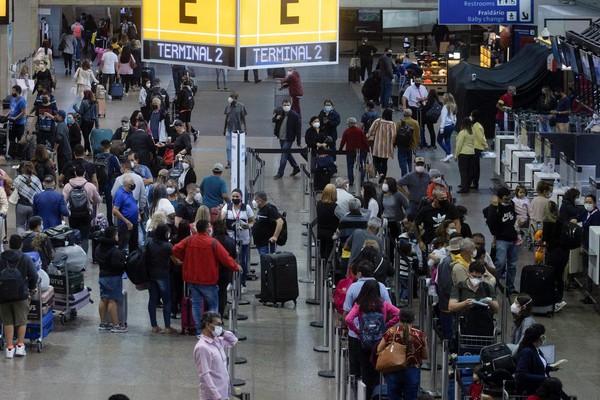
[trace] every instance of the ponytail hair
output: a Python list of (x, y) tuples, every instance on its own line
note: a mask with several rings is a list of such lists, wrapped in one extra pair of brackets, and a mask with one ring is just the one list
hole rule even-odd
[(411, 341), (410, 329), (413, 322), (414, 322), (415, 318), (414, 312), (410, 309), (406, 308), (403, 308), (400, 313), (400, 321), (403, 325), (403, 343), (407, 349), (407, 353), (412, 352), (413, 347)]

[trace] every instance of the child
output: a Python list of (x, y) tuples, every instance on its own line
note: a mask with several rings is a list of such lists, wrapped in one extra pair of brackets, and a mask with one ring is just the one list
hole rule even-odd
[(482, 366), (478, 366), (474, 369), (473, 376), (473, 383), (469, 387), (469, 395), (472, 400), (481, 400), (481, 396), (483, 388), (483, 384), (481, 380), (481, 372)]
[(440, 238), (435, 238), (431, 243), (432, 250), (429, 254), (428, 265), (431, 269), (431, 279), (429, 280), (428, 291), (429, 295), (431, 296), (433, 301), (433, 305), (436, 305), (438, 301), (437, 288), (437, 268), (439, 264), (448, 254), (445, 245), (444, 241)]
[(521, 185), (516, 185), (515, 192), (516, 196), (512, 200), (515, 206), (515, 210), (517, 217), (515, 224), (515, 229), (518, 233), (517, 240), (518, 244), (520, 244), (522, 240), (522, 233), (521, 228), (528, 225), (527, 224), (530, 218), (531, 210), (531, 205), (530, 201), (527, 197), (527, 189)]

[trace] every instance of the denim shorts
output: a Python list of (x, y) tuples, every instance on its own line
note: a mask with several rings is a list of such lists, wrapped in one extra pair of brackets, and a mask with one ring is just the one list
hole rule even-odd
[(122, 276), (110, 276), (106, 277), (99, 277), (100, 299), (109, 299), (114, 300), (118, 302), (121, 301), (123, 287), (122, 280)]

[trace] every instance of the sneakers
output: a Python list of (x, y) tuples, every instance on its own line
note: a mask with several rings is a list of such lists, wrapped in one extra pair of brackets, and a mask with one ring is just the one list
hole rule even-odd
[(162, 333), (163, 331), (163, 329), (158, 326), (154, 327), (152, 327), (152, 333)]
[(22, 357), (26, 356), (26, 351), (24, 343), (23, 345), (19, 346), (16, 347), (16, 350), (14, 354), (17, 357)]
[(301, 170), (298, 166), (296, 169), (295, 167), (293, 171), (290, 175), (290, 177), (291, 177), (295, 176), (301, 172)]
[(112, 96), (111, 95), (107, 95), (107, 99), (110, 100), (112, 100)]
[(565, 301), (561, 301), (561, 302), (555, 304), (555, 310), (553, 311), (557, 312), (561, 311), (566, 305), (567, 303)]
[(166, 335), (177, 335), (178, 333), (179, 332), (175, 329), (171, 327), (167, 328), (166, 327), (163, 333)]
[(282, 175), (277, 174), (277, 176), (276, 174), (273, 178), (274, 180), (278, 180), (282, 179)]
[(102, 324), (103, 323), (99, 324), (99, 331), (110, 331), (113, 327), (111, 323), (106, 323)]
[(14, 358), (15, 353), (15, 349), (14, 347), (10, 349), (8, 348), (5, 349), (5, 358), (10, 359)]
[(246, 294), (247, 292), (247, 288), (244, 286), (241, 287), (241, 292), (242, 294)]
[(229, 291), (227, 292), (233, 291), (233, 285), (230, 283), (229, 283), (226, 290)]
[(447, 162), (451, 161), (454, 156), (455, 155), (452, 154), (448, 155), (440, 160), (442, 162)]
[(114, 326), (111, 330), (112, 333), (126, 333), (127, 331), (127, 327), (121, 324)]

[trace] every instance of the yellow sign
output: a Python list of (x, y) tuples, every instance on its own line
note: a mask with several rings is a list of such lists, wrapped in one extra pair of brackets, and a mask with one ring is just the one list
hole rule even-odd
[(9, 22), (9, 0), (0, 0), (0, 24), (8, 24)]
[[(339, 7), (338, 0), (143, 0), (142, 13), (142, 37), (144, 44), (144, 59), (159, 62), (218, 65), (241, 68), (250, 67), (267, 68), (275, 65), (311, 63), (331, 64), (337, 62), (338, 23)], [(236, 27), (236, 16), (239, 1), (239, 33)], [(240, 47), (240, 52), (236, 51), (236, 44)]]

